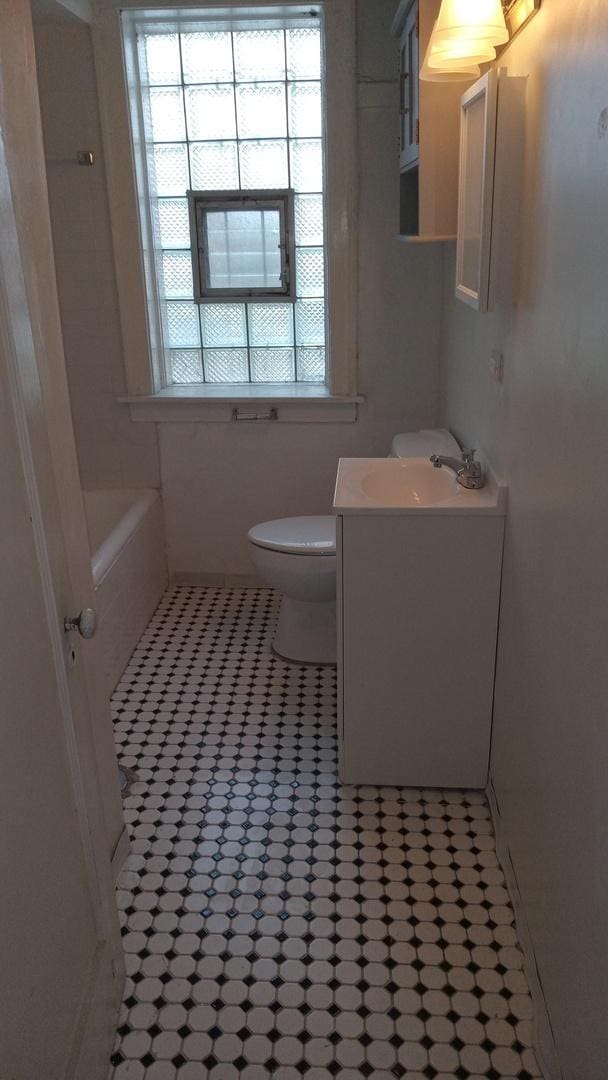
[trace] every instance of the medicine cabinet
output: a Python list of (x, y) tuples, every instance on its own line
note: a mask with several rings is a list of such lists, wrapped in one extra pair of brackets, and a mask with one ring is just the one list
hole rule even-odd
[(472, 81), (466, 78), (461, 82), (431, 82), (419, 79), (419, 72), (442, 0), (401, 0), (392, 25), (392, 34), (399, 38), (400, 96), (399, 166), (400, 170), (400, 239), (405, 242), (416, 243), (456, 239), (457, 218), (459, 121), (462, 90)]
[(418, 3), (414, 2), (408, 12), (400, 38), (400, 170), (406, 170), (417, 163), (419, 156), (419, 10)]
[(490, 270), (494, 189), (498, 80), (496, 69), (491, 69), (477, 81), (462, 95), (460, 110), (460, 149), (456, 273), (456, 297), (480, 312), (487, 312), (490, 306)]

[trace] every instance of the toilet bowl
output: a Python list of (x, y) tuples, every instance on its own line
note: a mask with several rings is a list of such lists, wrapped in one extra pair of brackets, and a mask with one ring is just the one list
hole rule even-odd
[(280, 612), (273, 642), (274, 651), (285, 658), (311, 664), (336, 664), (336, 563), (335, 518), (329, 516), (301, 517), (274, 520), (256, 525), (248, 533), (253, 563), (260, 577), (282, 594)]
[[(259, 577), (282, 594), (280, 612), (273, 643), (274, 651), (285, 658), (303, 663), (320, 664), (335, 664), (337, 652), (336, 631), (336, 547), (335, 518), (331, 516), (302, 516), (274, 520), (255, 525), (248, 533), (252, 560)], [(431, 429), (412, 433), (397, 434), (392, 441), (390, 457), (424, 457), (433, 454), (460, 455), (460, 447), (451, 434), (443, 429)]]

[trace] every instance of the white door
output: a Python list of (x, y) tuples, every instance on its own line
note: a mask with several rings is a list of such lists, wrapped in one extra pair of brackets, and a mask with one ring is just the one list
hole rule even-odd
[(114, 815), (115, 789), (103, 795), (103, 783), (116, 783), (115, 764), (110, 759), (111, 732), (95, 732), (84, 673), (87, 643), (63, 631), (63, 620), (90, 601), (90, 572), (83, 574), (88, 558), (83, 527), (76, 527), (80, 501), (63, 370), (57, 366), (58, 322), (29, 8), (25, 0), (0, 0), (0, 529), (0, 942), (0, 1077), (13, 1080), (105, 1080), (123, 979), (123, 971), (108, 840), (108, 809)]

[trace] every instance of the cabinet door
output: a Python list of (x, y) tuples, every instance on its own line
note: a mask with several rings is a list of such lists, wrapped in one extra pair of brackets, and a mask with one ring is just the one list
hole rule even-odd
[(481, 312), (487, 312), (489, 305), (491, 241), (492, 223), (497, 103), (497, 72), (493, 68), (467, 90), (461, 100), (459, 188), (457, 239), (456, 297)]
[(415, 1), (409, 11), (400, 40), (400, 167), (402, 171), (409, 168), (419, 160), (419, 34), (418, 0)]
[(504, 519), (492, 516), (436, 516), (416, 513), (411, 515), (343, 514), (338, 574), (342, 577), (339, 594), (341, 639), (339, 675), (341, 682), (341, 720), (339, 729), (340, 779), (347, 784), (485, 788), (487, 776)]

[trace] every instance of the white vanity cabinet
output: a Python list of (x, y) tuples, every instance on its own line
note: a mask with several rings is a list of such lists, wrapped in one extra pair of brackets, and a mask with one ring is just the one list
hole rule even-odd
[(341, 781), (350, 784), (483, 788), (487, 784), (504, 520), (502, 512), (482, 514), (353, 510), (337, 510), (339, 745)]

